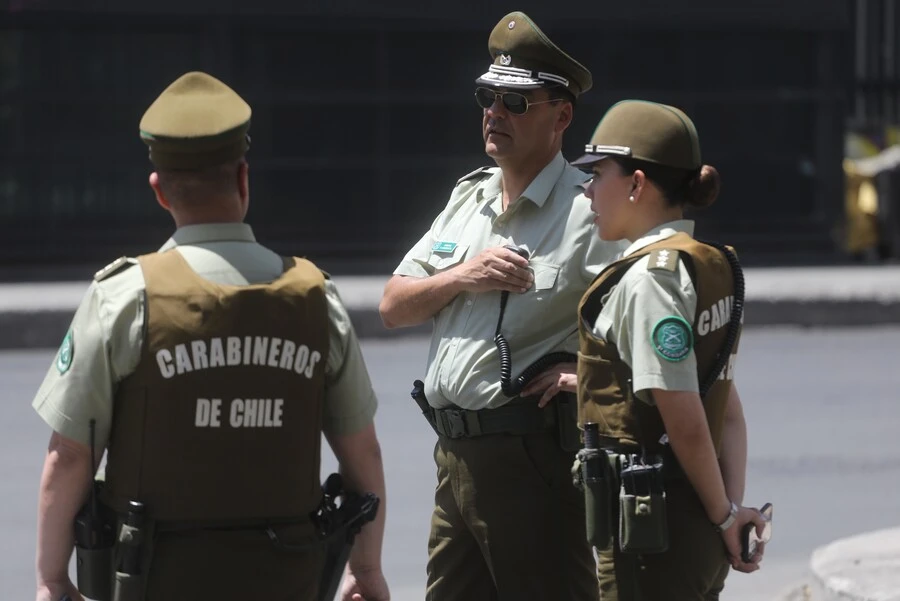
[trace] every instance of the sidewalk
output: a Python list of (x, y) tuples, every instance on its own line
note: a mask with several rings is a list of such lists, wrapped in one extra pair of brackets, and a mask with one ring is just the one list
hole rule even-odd
[(866, 533), (836, 541), (816, 550), (812, 556), (810, 564), (812, 579), (810, 587), (811, 601), (900, 601), (900, 527)]
[[(790, 325), (811, 327), (900, 324), (900, 265), (792, 268), (751, 268), (746, 270), (746, 326)], [(89, 282), (76, 282), (0, 284), (0, 348), (55, 348), (59, 344)], [(431, 324), (391, 331), (383, 328), (377, 308), (388, 275), (380, 276), (336, 276), (334, 280), (360, 337), (382, 337), (429, 333)]]

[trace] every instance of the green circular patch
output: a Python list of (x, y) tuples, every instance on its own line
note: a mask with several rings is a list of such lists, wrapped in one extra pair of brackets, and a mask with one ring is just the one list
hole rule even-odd
[(73, 359), (74, 351), (74, 341), (71, 330), (69, 331), (64, 338), (59, 350), (56, 363), (56, 367), (61, 374), (65, 373), (70, 367)]
[(660, 320), (655, 326), (651, 335), (651, 342), (657, 353), (666, 360), (676, 362), (686, 358), (693, 347), (693, 338), (691, 326), (682, 318), (677, 316), (669, 316)]

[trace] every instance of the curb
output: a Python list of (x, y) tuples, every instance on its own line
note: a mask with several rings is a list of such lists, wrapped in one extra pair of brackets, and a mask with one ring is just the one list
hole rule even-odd
[[(59, 346), (74, 315), (74, 310), (52, 309), (30, 311), (15, 310), (11, 311), (0, 311), (0, 350), (27, 349), (54, 349)], [(384, 327), (377, 309), (357, 309), (347, 309), (359, 338), (374, 338), (385, 339), (412, 336), (428, 336), (431, 332), (431, 324), (427, 323), (417, 326), (390, 330)]]
[[(883, 302), (867, 300), (804, 300), (784, 299), (772, 300), (748, 299), (746, 303), (746, 313), (745, 326), (750, 327), (773, 326), (828, 327), (900, 324), (900, 302)], [(74, 309), (49, 307), (28, 311), (19, 309), (0, 311), (0, 349), (55, 348), (59, 345), (74, 314)], [(432, 325), (428, 323), (413, 327), (390, 330), (383, 326), (377, 307), (367, 307), (355, 304), (348, 307), (348, 312), (359, 337), (380, 339), (430, 335)]]
[(866, 533), (838, 540), (816, 550), (811, 557), (812, 586), (813, 598), (817, 601), (900, 601), (900, 527)]
[(784, 299), (774, 300), (748, 299), (745, 304), (746, 315), (745, 326), (763, 326), (788, 325), (811, 327), (866, 326), (890, 324), (900, 324), (900, 301), (846, 300), (819, 299), (811, 300), (796, 300)]

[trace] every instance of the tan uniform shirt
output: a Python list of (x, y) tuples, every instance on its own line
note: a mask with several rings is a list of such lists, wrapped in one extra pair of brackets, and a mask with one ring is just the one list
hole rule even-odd
[[(144, 279), (139, 267), (133, 266), (91, 285), (73, 319), (69, 349), (57, 355), (33, 401), (34, 408), (49, 426), (64, 436), (87, 443), (90, 418), (96, 419), (96, 448), (105, 448), (112, 419), (114, 393), (118, 383), (135, 370), (142, 351), (144, 319)], [(220, 284), (241, 285), (271, 281), (283, 272), (283, 263), (279, 255), (257, 243), (249, 224), (205, 224), (179, 228), (160, 250), (176, 247), (194, 271), (203, 277)], [(354, 433), (372, 422), (377, 402), (352, 324), (332, 281), (326, 279), (326, 295), (328, 304), (330, 352), (326, 364), (326, 386), (323, 427), (326, 432), (340, 434)]]
[[(657, 323), (662, 319), (672, 316), (680, 317), (690, 324), (694, 322), (697, 305), (697, 296), (688, 271), (680, 260), (678, 269), (674, 271), (648, 269), (649, 256), (638, 260), (612, 289), (595, 323), (594, 334), (615, 345), (623, 362), (631, 367), (633, 374), (633, 388), (637, 397), (649, 403), (654, 403), (648, 389), (656, 388), (664, 390), (698, 392), (697, 363), (693, 349), (681, 361), (669, 361), (658, 355), (652, 343), (652, 334)], [(666, 239), (679, 232), (693, 235), (694, 221), (680, 220), (658, 226), (630, 245), (622, 255), (626, 257), (653, 243)]]
[[(568, 164), (560, 153), (537, 176), (518, 199), (512, 201), (504, 213), (502, 206), (501, 174), (499, 168), (487, 169), (457, 184), (444, 211), (435, 220), (431, 228), (409, 252), (394, 272), (398, 276), (426, 277), (451, 268), (478, 255), (484, 249), (511, 243), (528, 249), (535, 285), (524, 294), (510, 293), (502, 328), (512, 350), (512, 375), (513, 379), (538, 358), (555, 351), (577, 352), (578, 342), (576, 312), (578, 301), (600, 269), (624, 249), (624, 244), (603, 242), (596, 235), (589, 201), (580, 193), (588, 176)], [(473, 410), (504, 405), (509, 399), (501, 392), (499, 358), (493, 339), (499, 315), (501, 292), (461, 293), (435, 316), (424, 391), (431, 405), (439, 408), (454, 405)]]

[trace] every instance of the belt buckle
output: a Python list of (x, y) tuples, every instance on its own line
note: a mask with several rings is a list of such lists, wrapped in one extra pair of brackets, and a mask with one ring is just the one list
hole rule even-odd
[(450, 429), (449, 436), (452, 439), (464, 438), (468, 433), (468, 429), (464, 414), (464, 410), (460, 409), (450, 409), (443, 412), (447, 417), (447, 423)]

